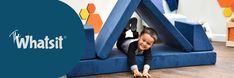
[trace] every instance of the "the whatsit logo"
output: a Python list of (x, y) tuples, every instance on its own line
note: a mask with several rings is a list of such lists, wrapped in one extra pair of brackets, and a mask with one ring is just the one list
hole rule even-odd
[(33, 36), (31, 35), (25, 35), (24, 37), (17, 33), (18, 30), (15, 30), (8, 36), (13, 38), (13, 42), (16, 43), (18, 49), (23, 49), (21, 48), (25, 49), (29, 48), (34, 49), (63, 49), (63, 36), (59, 36), (54, 38), (49, 38), (49, 36), (46, 36), (42, 39), (36, 39), (38, 40), (33, 39)]

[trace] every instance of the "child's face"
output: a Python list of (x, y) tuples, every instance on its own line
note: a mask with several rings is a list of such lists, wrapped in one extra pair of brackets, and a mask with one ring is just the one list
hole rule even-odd
[(141, 50), (141, 51), (146, 50), (152, 47), (152, 46), (154, 42), (154, 38), (150, 36), (151, 35), (144, 33), (146, 34), (142, 34), (139, 38), (138, 45), (138, 49)]

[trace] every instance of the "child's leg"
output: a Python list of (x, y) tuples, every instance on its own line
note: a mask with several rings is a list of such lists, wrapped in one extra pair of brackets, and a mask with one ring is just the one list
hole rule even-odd
[(131, 29), (131, 31), (136, 31), (137, 27), (137, 18), (134, 17), (130, 19), (128, 23), (126, 28), (129, 29)]
[[(132, 30), (133, 29), (134, 31), (134, 28), (131, 27), (136, 27), (137, 21), (137, 19), (135, 18), (131, 18), (128, 22), (128, 23), (125, 27), (123, 32), (121, 34), (117, 41), (117, 48), (121, 50), (121, 46), (124, 41), (126, 40), (125, 35), (126, 37), (126, 30), (127, 32), (130, 28)], [(135, 30), (136, 30), (137, 29), (135, 29)]]
[(126, 32), (127, 30), (125, 28), (124, 30), (121, 34), (117, 41), (117, 45), (116, 43), (118, 49), (122, 50), (123, 51), (121, 47), (121, 46), (125, 40)]
[[(121, 47), (124, 41), (126, 41), (128, 39), (134, 39), (138, 38), (139, 35), (137, 31), (136, 32), (137, 26), (137, 18), (133, 17), (135, 18), (131, 18), (128, 22), (128, 23), (125, 27), (124, 31), (123, 31), (118, 39), (117, 44), (117, 48), (121, 50), (122, 50)], [(131, 37), (125, 38), (126, 34), (126, 30), (127, 32), (130, 28), (133, 34), (133, 37)]]
[(137, 18), (133, 17), (135, 18), (131, 18), (128, 23), (130, 27), (131, 24), (131, 27), (130, 28), (133, 34), (133, 38), (138, 38), (139, 36), (138, 32), (137, 31)]

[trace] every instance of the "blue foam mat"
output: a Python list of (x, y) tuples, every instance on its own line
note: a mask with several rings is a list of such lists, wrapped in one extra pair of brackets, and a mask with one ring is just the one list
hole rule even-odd
[(156, 3), (154, 3), (154, 0), (142, 0), (142, 1), (138, 7), (136, 11), (139, 15), (148, 25), (156, 30), (158, 34), (159, 39), (164, 43), (173, 47), (180, 48), (180, 49), (188, 52), (192, 50), (193, 48), (193, 47), (187, 39), (172, 25), (169, 21), (158, 9), (156, 5)]
[(134, 11), (137, 7), (141, 0), (118, 0), (112, 11), (103, 26), (102, 29), (96, 39), (96, 43), (95, 45), (98, 57), (103, 59), (107, 58), (112, 49), (112, 48), (120, 35), (123, 30), (127, 24), (127, 23)]
[[(151, 65), (150, 63), (151, 69), (178, 67), (187, 66), (202, 65), (206, 65), (215, 64), (216, 62), (216, 54), (214, 51), (210, 51), (192, 52), (181, 52), (180, 50), (161, 44), (155, 46), (151, 49), (153, 50), (152, 54), (154, 58), (153, 59)], [(66, 75), (69, 77), (81, 76), (99, 74), (110, 73), (117, 72), (130, 71), (130, 70), (127, 63), (127, 57), (123, 53), (116, 49), (113, 49), (109, 58), (107, 59), (102, 60), (100, 59), (86, 60), (80, 61), (80, 63), (76, 65), (74, 69)], [(136, 60), (138, 65), (141, 70), (143, 66), (143, 56), (137, 56)]]

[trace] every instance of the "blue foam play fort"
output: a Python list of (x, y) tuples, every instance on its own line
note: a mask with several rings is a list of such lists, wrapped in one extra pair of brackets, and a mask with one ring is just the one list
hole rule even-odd
[[(152, 53), (153, 59), (150, 65), (152, 69), (178, 67), (188, 66), (207, 65), (211, 65), (216, 63), (216, 53), (213, 48), (207, 37), (199, 24), (195, 24), (190, 22), (176, 22), (176, 26), (173, 26), (163, 14), (162, 15), (163, 11), (160, 11), (159, 8), (164, 8), (156, 4), (161, 4), (162, 1), (154, 0), (118, 0), (110, 15), (104, 25), (95, 42), (93, 42), (93, 34), (91, 28), (85, 28), (85, 32), (88, 40), (86, 41), (91, 41), (90, 43), (88, 42), (88, 48), (85, 50), (88, 52), (89, 50), (97, 55), (87, 59), (89, 53), (84, 53), (85, 54), (83, 58), (71, 71), (67, 73), (67, 76), (70, 77), (82, 76), (100, 74), (117, 72), (130, 71), (125, 54), (113, 47), (113, 46), (120, 35), (124, 28), (134, 11), (136, 11), (140, 16), (148, 25), (156, 30), (159, 38), (162, 43), (156, 44), (152, 47)], [(141, 70), (142, 69), (143, 63), (143, 56), (136, 56), (136, 61)], [(94, 43), (95, 45), (95, 49), (91, 49), (93, 48)]]

